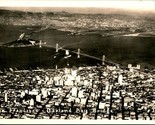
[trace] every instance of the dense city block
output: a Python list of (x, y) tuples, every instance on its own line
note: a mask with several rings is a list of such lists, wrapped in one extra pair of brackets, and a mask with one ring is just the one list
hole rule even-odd
[(117, 66), (112, 66), (95, 66), (79, 67), (56, 69), (40, 69), (29, 71), (31, 70), (17, 70), (15, 71), (11, 70), (7, 72), (1, 72), (0, 81), (0, 94), (1, 92), (0, 101), (0, 118), (18, 118), (23, 119), (27, 118), (38, 119), (124, 119), (132, 120), (131, 119), (155, 120), (155, 83), (155, 74), (152, 72), (146, 73), (134, 68), (130, 67), (130, 65), (128, 69), (121, 68)]

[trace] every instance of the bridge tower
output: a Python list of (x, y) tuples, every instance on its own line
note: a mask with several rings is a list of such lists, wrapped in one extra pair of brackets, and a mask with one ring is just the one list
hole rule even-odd
[(59, 48), (59, 44), (57, 42), (56, 44), (56, 52), (58, 52)]
[(42, 46), (42, 41), (40, 39), (39, 44), (40, 49)]
[(66, 50), (65, 53), (66, 56), (69, 56), (69, 50)]
[(102, 65), (106, 64), (105, 63), (105, 55), (103, 55), (102, 58)]
[(77, 57), (78, 58), (80, 58), (80, 48), (78, 48)]

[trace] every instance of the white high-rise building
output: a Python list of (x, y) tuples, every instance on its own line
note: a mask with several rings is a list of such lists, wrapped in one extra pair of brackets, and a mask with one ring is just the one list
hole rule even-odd
[(47, 96), (47, 90), (44, 88), (42, 88), (41, 92), (43, 96), (43, 98), (46, 98)]
[(30, 102), (30, 106), (34, 106), (34, 99), (31, 99)]
[(77, 87), (73, 87), (71, 91), (73, 97), (77, 97), (77, 90), (78, 92)]
[(78, 94), (79, 99), (80, 98), (83, 98), (84, 97), (83, 92), (83, 90), (80, 90)]
[(121, 86), (122, 85), (123, 77), (121, 73), (118, 77), (118, 82)]
[(140, 70), (140, 65), (138, 64), (136, 68)]
[(129, 69), (132, 68), (132, 64), (128, 64), (128, 67)]
[(36, 96), (36, 100), (37, 102), (41, 102), (41, 94), (40, 94)]
[(25, 95), (25, 91), (22, 91), (21, 93), (21, 97), (22, 99)]
[(9, 101), (8, 100), (8, 94), (9, 93), (5, 92), (5, 102)]
[(77, 75), (77, 70), (72, 70), (71, 73), (72, 76), (76, 77)]

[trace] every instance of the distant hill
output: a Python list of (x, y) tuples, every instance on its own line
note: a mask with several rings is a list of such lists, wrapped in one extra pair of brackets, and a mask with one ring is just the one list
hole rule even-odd
[(145, 32), (147, 31), (151, 32), (155, 30), (155, 18), (153, 17), (127, 15), (121, 14), (71, 14), (67, 12), (61, 11), (63, 12), (30, 12), (20, 11), (2, 10), (1, 8), (0, 13), (0, 24), (3, 25), (13, 25), (32, 26), (40, 26), (48, 28), (54, 28), (59, 30), (75, 32), (82, 32), (92, 30), (97, 30), (102, 31), (100, 30), (107, 31), (107, 30), (114, 31), (129, 31), (134, 32), (138, 30), (139, 31)]

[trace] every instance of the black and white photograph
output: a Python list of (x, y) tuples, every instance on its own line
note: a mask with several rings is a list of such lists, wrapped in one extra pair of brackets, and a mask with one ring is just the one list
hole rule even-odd
[(106, 120), (110, 121), (117, 120), (121, 121), (125, 120), (129, 121), (134, 120), (138, 120), (151, 121), (155, 120), (155, 0), (66, 0), (0, 0), (0, 119), (32, 119), (65, 120), (100, 120)]

